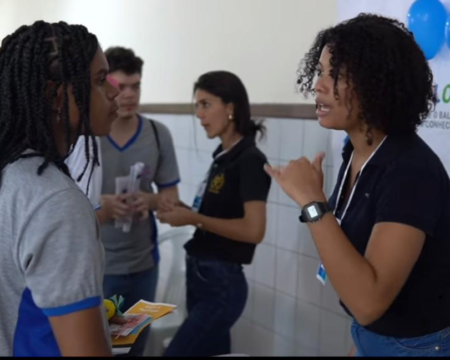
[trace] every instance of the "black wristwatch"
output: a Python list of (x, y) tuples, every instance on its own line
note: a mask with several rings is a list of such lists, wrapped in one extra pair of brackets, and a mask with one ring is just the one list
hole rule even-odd
[(332, 210), (330, 206), (327, 202), (311, 202), (303, 207), (301, 215), (299, 218), (300, 222), (305, 223), (311, 222), (312, 223), (319, 221), (326, 213), (331, 212), (332, 212)]

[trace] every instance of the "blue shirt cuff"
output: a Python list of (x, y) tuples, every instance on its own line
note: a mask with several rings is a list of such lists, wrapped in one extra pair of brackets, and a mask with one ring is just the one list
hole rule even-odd
[(78, 302), (60, 307), (52, 308), (42, 309), (43, 313), (48, 317), (60, 316), (67, 315), (85, 310), (93, 308), (100, 306), (102, 300), (100, 296), (88, 298)]
[(156, 183), (157, 187), (160, 189), (172, 187), (178, 185), (180, 183), (180, 179), (178, 179), (174, 181), (173, 182), (164, 184), (160, 184)]

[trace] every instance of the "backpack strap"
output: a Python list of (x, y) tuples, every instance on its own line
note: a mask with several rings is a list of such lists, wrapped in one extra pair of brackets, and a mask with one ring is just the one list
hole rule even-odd
[(153, 129), (154, 133), (157, 143), (158, 151), (160, 152), (161, 150), (161, 146), (160, 141), (159, 134), (157, 130), (157, 128), (154, 121), (150, 119), (149, 120), (151, 125)]
[(161, 156), (161, 147), (159, 135), (157, 128), (154, 121), (151, 119), (149, 119), (151, 125), (156, 139), (158, 151), (158, 161), (155, 168), (155, 174), (157, 173), (159, 168)]

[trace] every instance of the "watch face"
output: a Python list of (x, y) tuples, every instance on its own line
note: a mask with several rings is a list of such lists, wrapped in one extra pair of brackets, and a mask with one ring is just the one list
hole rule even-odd
[(317, 218), (319, 214), (318, 213), (316, 207), (313, 205), (310, 206), (306, 209), (310, 218), (313, 219)]

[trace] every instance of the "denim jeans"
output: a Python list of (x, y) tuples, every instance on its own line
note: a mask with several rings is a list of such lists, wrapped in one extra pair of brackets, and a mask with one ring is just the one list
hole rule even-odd
[(389, 356), (400, 357), (445, 357), (450, 356), (450, 327), (436, 333), (414, 338), (398, 338), (382, 336), (369, 331), (354, 321), (351, 330), (354, 343), (357, 351), (355, 356), (364, 357), (385, 357)]
[[(105, 275), (103, 284), (104, 292), (104, 297), (108, 298), (114, 295), (122, 295), (125, 299), (122, 311), (124, 312), (134, 305), (137, 302), (142, 299), (147, 301), (154, 302), (155, 298), (158, 280), (158, 266), (152, 267), (154, 268), (137, 273), (125, 275)], [(149, 336), (149, 327), (146, 327), (140, 334), (127, 356), (142, 356), (144, 352)]]
[(204, 260), (187, 256), (187, 303), (188, 317), (182, 325), (163, 356), (211, 356), (231, 353), (231, 338), (230, 331), (232, 327), (242, 314), (247, 300), (248, 292), (248, 287), (243, 270), (242, 265), (215, 260)]

